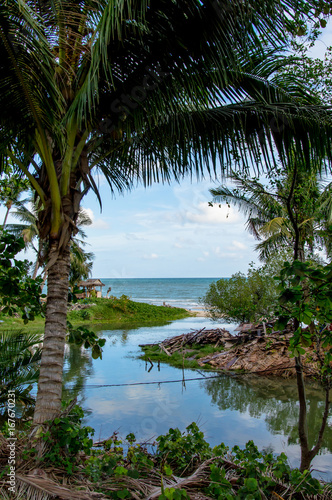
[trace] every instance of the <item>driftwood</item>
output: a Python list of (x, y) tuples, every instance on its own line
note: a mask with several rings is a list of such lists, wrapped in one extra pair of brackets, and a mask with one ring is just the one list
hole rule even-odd
[[(200, 366), (209, 366), (221, 370), (239, 370), (265, 376), (274, 375), (286, 378), (296, 376), (294, 360), (290, 358), (289, 341), (292, 335), (292, 325), (288, 325), (284, 331), (276, 331), (267, 334), (272, 328), (272, 324), (265, 324), (261, 323), (256, 325), (252, 324), (241, 325), (237, 328), (238, 334), (233, 336), (225, 329), (202, 329), (166, 339), (159, 343), (140, 345), (140, 347), (157, 346), (169, 356), (178, 351), (188, 352), (190, 348), (198, 346), (211, 345), (215, 347), (220, 347), (220, 352), (210, 354), (197, 360)], [(304, 373), (306, 377), (318, 376), (319, 371), (317, 355), (312, 347), (305, 347), (306, 352), (303, 357)]]
[[(239, 370), (260, 375), (276, 375), (286, 378), (296, 375), (294, 360), (290, 357), (289, 342), (292, 333), (275, 332), (269, 335), (258, 337), (251, 337), (251, 334), (245, 334), (237, 336), (227, 342), (225, 346), (227, 350), (218, 354), (211, 354), (197, 361), (202, 366), (210, 365), (211, 367), (222, 370)], [(307, 377), (311, 377), (318, 374), (318, 364), (317, 356), (312, 347), (306, 347), (303, 362), (304, 372)]]
[(194, 345), (199, 345), (201, 346), (206, 345), (223, 346), (226, 342), (232, 338), (231, 334), (227, 330), (221, 329), (212, 329), (208, 330), (204, 329), (197, 330), (170, 338), (156, 344), (148, 344), (140, 345), (140, 347), (149, 347), (158, 345), (162, 351), (166, 353), (169, 356), (185, 347), (191, 347)]

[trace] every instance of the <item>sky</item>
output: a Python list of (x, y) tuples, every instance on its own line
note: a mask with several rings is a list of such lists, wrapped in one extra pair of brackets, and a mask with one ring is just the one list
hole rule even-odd
[[(93, 277), (116, 278), (203, 277), (229, 277), (234, 273), (240, 271), (246, 273), (250, 262), (260, 265), (257, 254), (254, 249), (257, 242), (245, 229), (245, 217), (235, 208), (226, 205), (209, 207), (208, 203), (212, 198), (208, 190), (220, 184), (207, 179), (199, 182), (186, 179), (179, 184), (163, 185), (155, 185), (146, 189), (141, 186), (122, 196), (118, 195), (113, 200), (105, 183), (101, 185), (103, 209), (101, 214), (95, 195), (91, 193), (83, 200), (83, 206), (92, 218), (94, 224), (86, 230), (90, 247), (86, 247), (95, 254)], [(311, 52), (312, 57), (321, 57), (327, 47), (332, 44), (332, 27), (330, 22)]]
[(208, 190), (216, 185), (208, 180), (197, 182), (186, 179), (179, 184), (157, 185), (147, 188), (140, 186), (125, 195), (111, 199), (106, 185), (101, 187), (104, 204), (102, 214), (94, 195), (90, 194), (83, 202), (83, 206), (92, 218), (93, 224), (86, 231), (89, 243), (89, 251), (95, 253), (93, 272), (94, 277), (127, 278), (190, 277), (228, 277), (235, 272), (247, 270), (249, 262), (256, 259), (253, 249), (255, 243), (252, 237), (244, 230), (244, 219), (235, 208), (229, 208), (224, 204), (219, 208), (217, 204), (210, 208), (208, 203), (212, 198)]
[[(94, 253), (95, 257), (92, 274), (93, 278), (124, 278), (229, 277), (234, 273), (240, 271), (246, 273), (250, 261), (260, 265), (254, 249), (257, 242), (245, 229), (245, 217), (235, 208), (226, 205), (209, 207), (208, 203), (212, 198), (208, 190), (221, 184), (208, 179), (198, 182), (187, 178), (179, 184), (164, 185), (156, 184), (147, 188), (139, 186), (123, 195), (112, 196), (106, 183), (100, 180), (100, 190), (103, 203), (102, 213), (95, 195), (90, 192), (83, 200), (83, 206), (90, 216), (93, 222), (91, 226), (85, 229), (87, 236), (86, 250)], [(321, 57), (327, 47), (332, 44), (332, 27), (330, 22), (321, 38), (311, 52), (312, 57)], [(34, 254), (29, 250), (24, 256), (34, 261)], [(4, 207), (0, 207), (0, 221), (4, 216)], [(10, 217), (9, 223), (15, 221)]]

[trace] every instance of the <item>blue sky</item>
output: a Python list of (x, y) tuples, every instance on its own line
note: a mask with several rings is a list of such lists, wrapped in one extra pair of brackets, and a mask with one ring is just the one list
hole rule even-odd
[(185, 179), (181, 184), (157, 185), (147, 188), (139, 186), (129, 193), (111, 199), (106, 185), (101, 186), (103, 209), (101, 214), (95, 195), (91, 194), (83, 201), (83, 205), (93, 220), (93, 225), (86, 229), (90, 250), (95, 253), (93, 275), (103, 277), (217, 277), (228, 276), (239, 270), (246, 271), (250, 261), (256, 259), (253, 249), (254, 240), (244, 229), (244, 219), (234, 207), (229, 209), (226, 205), (209, 207), (208, 203), (212, 198), (208, 190), (216, 184), (207, 180), (198, 182)]

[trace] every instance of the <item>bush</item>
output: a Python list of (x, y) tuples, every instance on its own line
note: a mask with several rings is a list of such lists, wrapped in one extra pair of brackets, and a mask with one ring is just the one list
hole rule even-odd
[(240, 272), (233, 274), (231, 278), (227, 279), (221, 279), (210, 285), (208, 291), (201, 301), (205, 306), (212, 319), (218, 320), (222, 317), (227, 322), (253, 322), (263, 317), (266, 318), (272, 316), (276, 303), (277, 296), (276, 283), (267, 266), (265, 266), (255, 269), (252, 264), (246, 275)]

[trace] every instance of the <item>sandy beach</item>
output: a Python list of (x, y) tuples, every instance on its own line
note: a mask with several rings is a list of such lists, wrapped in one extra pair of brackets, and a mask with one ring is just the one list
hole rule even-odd
[(193, 314), (194, 316), (199, 317), (208, 317), (208, 315), (206, 311), (201, 309), (187, 309), (188, 311), (189, 312)]

